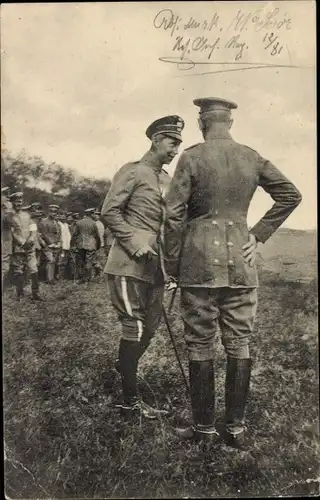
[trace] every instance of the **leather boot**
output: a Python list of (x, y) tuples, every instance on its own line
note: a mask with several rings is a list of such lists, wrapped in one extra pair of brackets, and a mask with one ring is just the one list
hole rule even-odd
[(16, 275), (14, 281), (15, 281), (16, 293), (17, 300), (19, 301), (22, 296), (24, 296), (24, 275), (22, 274), (18, 274), (20, 275)]
[(139, 347), (139, 343), (135, 341), (130, 341), (125, 339), (121, 339), (119, 347), (119, 369), (122, 381), (123, 398), (125, 404), (130, 405), (137, 397), (137, 371), (138, 361)]
[(247, 400), (250, 382), (252, 359), (238, 359), (227, 357), (227, 366), (225, 388), (226, 422), (226, 441), (229, 445), (242, 450), (246, 450), (250, 449), (250, 445), (244, 424), (245, 418), (245, 408)]
[(116, 407), (119, 408), (124, 416), (129, 417), (138, 414), (148, 419), (152, 419), (153, 420), (159, 416), (163, 416), (168, 415), (169, 411), (151, 407), (138, 397), (137, 384), (137, 371), (139, 359), (141, 354), (140, 343), (136, 341), (129, 341), (121, 338), (119, 349), (119, 358), (116, 362), (115, 366), (121, 375), (123, 395), (123, 404), (117, 404)]
[(219, 433), (216, 431), (214, 423), (215, 413), (215, 395), (214, 372), (212, 359), (205, 361), (189, 361), (190, 393), (194, 426), (184, 429), (176, 429), (176, 434), (182, 438), (208, 441), (215, 444), (219, 439)]
[(46, 265), (46, 273), (47, 283), (49, 284), (53, 284), (54, 280), (54, 263), (50, 262), (47, 262)]
[(39, 294), (39, 282), (38, 273), (35, 273), (31, 274), (31, 285), (32, 295), (32, 299), (38, 301), (43, 301)]

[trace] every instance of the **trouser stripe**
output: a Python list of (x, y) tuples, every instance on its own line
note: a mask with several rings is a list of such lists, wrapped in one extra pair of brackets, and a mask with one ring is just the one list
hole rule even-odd
[(121, 277), (121, 287), (122, 295), (126, 311), (131, 317), (132, 315), (132, 308), (129, 299), (128, 294), (126, 277)]
[(138, 339), (140, 340), (142, 336), (143, 332), (143, 325), (142, 321), (138, 320), (137, 319), (138, 331)]

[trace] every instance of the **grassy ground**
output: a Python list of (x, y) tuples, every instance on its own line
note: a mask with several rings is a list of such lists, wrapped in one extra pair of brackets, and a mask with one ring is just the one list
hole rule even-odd
[[(296, 284), (274, 279), (272, 274), (264, 273), (260, 280), (260, 301), (256, 332), (252, 341), (254, 363), (251, 392), (247, 415), (248, 425), (254, 437), (256, 447), (250, 454), (233, 450), (223, 444), (209, 451), (198, 444), (181, 442), (171, 433), (171, 426), (180, 419), (190, 419), (190, 407), (168, 335), (163, 324), (141, 363), (139, 384), (146, 401), (171, 408), (173, 415), (155, 422), (123, 422), (113, 405), (120, 392), (120, 381), (113, 369), (120, 331), (116, 316), (111, 308), (104, 279), (88, 286), (78, 286), (66, 281), (53, 287), (41, 286), (46, 303), (33, 304), (27, 296), (20, 304), (15, 302), (9, 289), (3, 300), (3, 325), (5, 444), (5, 490), (8, 498), (152, 498), (298, 496), (319, 494), (318, 385), (317, 361), (317, 283)], [(225, 359), (218, 336), (216, 342), (217, 390), (217, 419), (223, 419), (223, 392)], [(187, 361), (177, 301), (170, 319), (186, 369)]]

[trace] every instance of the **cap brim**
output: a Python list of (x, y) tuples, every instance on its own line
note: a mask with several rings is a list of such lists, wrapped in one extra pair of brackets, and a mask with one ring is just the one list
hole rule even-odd
[(160, 134), (164, 136), (172, 138), (177, 139), (182, 142), (182, 135), (177, 132), (173, 132), (169, 131), (171, 132), (159, 132), (156, 134), (153, 135), (158, 135)]
[(236, 109), (238, 106), (235, 102), (227, 100), (225, 100), (221, 98), (198, 98), (193, 100), (193, 103), (201, 108), (204, 107), (208, 107), (208, 108), (213, 105), (220, 105), (227, 110)]

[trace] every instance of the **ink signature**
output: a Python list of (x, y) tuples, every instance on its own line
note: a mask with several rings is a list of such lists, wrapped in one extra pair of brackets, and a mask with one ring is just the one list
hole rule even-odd
[[(313, 68), (313, 66), (304, 66), (292, 64), (290, 52), (285, 42), (284, 35), (287, 30), (291, 30), (291, 17), (286, 13), (282, 13), (278, 7), (268, 12), (261, 8), (249, 13), (239, 9), (229, 23), (230, 19), (223, 23), (218, 12), (213, 12), (211, 18), (201, 19), (197, 17), (189, 16), (187, 22), (178, 13), (174, 13), (171, 9), (163, 9), (158, 12), (153, 20), (153, 26), (170, 34), (170, 38), (175, 37), (171, 50), (174, 55), (159, 57), (160, 62), (176, 65), (177, 69), (190, 76), (202, 74), (219, 73), (257, 69), (286, 68)], [(263, 32), (254, 39), (255, 48), (259, 43), (262, 53), (272, 58), (272, 62), (249, 62), (250, 47), (245, 34), (250, 28), (256, 33)], [(208, 68), (211, 64), (215, 68), (199, 73), (194, 73), (190, 71), (196, 67)], [(278, 59), (287, 52), (289, 63), (286, 64), (284, 58)], [(224, 54), (221, 61), (217, 61), (219, 52)]]

